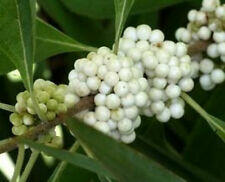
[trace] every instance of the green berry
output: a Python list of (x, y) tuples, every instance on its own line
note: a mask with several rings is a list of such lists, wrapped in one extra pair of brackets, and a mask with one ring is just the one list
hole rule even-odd
[(46, 85), (44, 89), (44, 90), (50, 94), (51, 95), (56, 91), (57, 87), (55, 84), (49, 81), (46, 81)]
[(62, 103), (64, 100), (65, 91), (64, 93), (61, 89), (57, 89), (53, 94), (53, 98), (57, 100), (57, 101)]
[(27, 101), (27, 106), (33, 109), (33, 102), (31, 98), (28, 98)]
[(12, 128), (12, 132), (14, 135), (18, 135), (18, 136), (22, 135), (27, 131), (27, 127), (25, 125), (21, 125), (19, 126), (15, 126)]
[(65, 104), (58, 104), (57, 113), (66, 113), (67, 112), (67, 108)]
[(23, 125), (22, 124), (22, 118), (19, 114), (15, 113), (12, 113), (10, 116), (10, 122), (15, 126)]
[(24, 102), (18, 102), (17, 104), (16, 102), (15, 108), (16, 112), (21, 113), (26, 111), (26, 103)]
[(47, 106), (48, 110), (52, 110), (53, 111), (57, 110), (58, 106), (58, 104), (56, 100), (52, 99), (50, 99), (49, 101), (48, 99)]
[(28, 126), (33, 125), (34, 121), (34, 119), (32, 115), (26, 113), (26, 114), (23, 115), (23, 123)]
[(56, 113), (51, 111), (49, 111), (49, 113), (48, 111), (46, 115), (48, 120), (51, 121), (55, 119), (56, 115)]
[(49, 100), (50, 96), (48, 92), (45, 91), (41, 91), (40, 90), (36, 91), (36, 95), (35, 93), (38, 102), (41, 103), (45, 103)]
[(29, 107), (27, 107), (27, 112), (30, 114), (35, 115), (36, 113), (34, 109)]
[(37, 79), (34, 83), (33, 87), (35, 91), (36, 90), (40, 90), (44, 89), (45, 85), (45, 81), (42, 79)]
[(29, 92), (27, 91), (23, 91), (25, 92), (20, 92), (16, 97), (17, 102), (26, 102), (26, 101), (30, 96)]
[(41, 103), (40, 105), (39, 103), (39, 107), (42, 113), (46, 113), (47, 112), (47, 108), (45, 104)]

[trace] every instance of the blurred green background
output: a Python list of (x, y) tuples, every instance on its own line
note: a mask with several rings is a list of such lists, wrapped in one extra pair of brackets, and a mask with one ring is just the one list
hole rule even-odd
[[(186, 106), (186, 112), (185, 117), (180, 120), (172, 120), (166, 124), (162, 124), (158, 122), (153, 118), (142, 118), (142, 125), (138, 131), (138, 137), (132, 147), (158, 161), (173, 171), (191, 181), (204, 181), (221, 182), (225, 181), (225, 146), (215, 133), (209, 128), (208, 124), (195, 113), (190, 107)], [(46, 21), (66, 34), (81, 42), (95, 47), (104, 46), (112, 47), (114, 36), (114, 13), (113, 0), (38, 0), (38, 16)], [(160, 28), (165, 34), (167, 39), (174, 40), (174, 33), (178, 27), (183, 26), (187, 23), (187, 12), (191, 9), (200, 7), (201, 0), (137, 0), (128, 19), (126, 26), (136, 26), (140, 24), (147, 24), (154, 28)], [(75, 60), (87, 54), (78, 52), (58, 55), (47, 60), (38, 63), (35, 68), (35, 78), (42, 78), (51, 80), (57, 83), (68, 83), (67, 76), (73, 65)], [(216, 87), (213, 91), (204, 92), (197, 83), (195, 88), (190, 95), (202, 106), (210, 113), (219, 118), (225, 121), (225, 84)], [(21, 81), (13, 81), (6, 76), (0, 76), (0, 101), (4, 103), (15, 104), (15, 97), (17, 93), (24, 90), (23, 85)], [(60, 181), (65, 182), (73, 182), (71, 181), (84, 182), (99, 181), (96, 175), (85, 170), (68, 165), (61, 178)], [(47, 165), (40, 156), (31, 174), (29, 181), (35, 182), (46, 181), (53, 171), (57, 161), (52, 165)], [(0, 110), (0, 140), (12, 136), (11, 131), (11, 125), (8, 120), (9, 113)], [(75, 140), (64, 127), (64, 144), (65, 148), (69, 148)], [(4, 176), (0, 172), (0, 182), (7, 181)], [(17, 150), (10, 153), (15, 161)]]

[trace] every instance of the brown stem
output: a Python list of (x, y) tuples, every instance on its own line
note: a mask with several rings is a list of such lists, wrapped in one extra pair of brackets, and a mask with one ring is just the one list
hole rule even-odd
[(65, 123), (66, 119), (73, 116), (78, 113), (84, 110), (88, 109), (92, 109), (94, 106), (94, 101), (93, 96), (89, 96), (81, 99), (79, 103), (76, 104), (74, 108), (69, 109), (67, 113), (58, 115), (56, 119), (52, 121), (47, 122), (43, 122), (32, 129), (28, 131), (23, 135), (16, 137), (11, 138), (7, 140), (3, 143), (5, 144), (0, 145), (0, 154), (2, 153), (11, 151), (18, 147), (19, 142), (21, 138), (25, 138), (34, 140), (35, 139), (41, 134), (45, 134), (47, 131), (56, 126), (60, 124)]
[(200, 53), (207, 50), (207, 48), (211, 42), (209, 41), (197, 41), (189, 45), (188, 49), (188, 53), (191, 57), (191, 55), (196, 55), (194, 54)]

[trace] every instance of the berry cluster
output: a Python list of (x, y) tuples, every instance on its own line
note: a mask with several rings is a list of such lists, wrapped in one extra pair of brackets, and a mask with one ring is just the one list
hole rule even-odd
[(93, 52), (89, 53), (86, 58), (76, 60), (74, 67), (76, 68), (70, 72), (69, 77), (68, 93), (65, 97), (65, 102), (68, 106), (72, 106), (78, 102), (80, 98), (91, 94), (95, 95), (94, 100), (96, 108), (92, 111), (87, 111), (79, 114), (86, 124), (90, 125), (103, 132), (125, 143), (132, 143), (136, 137), (134, 129), (140, 126), (141, 120), (139, 114), (139, 108), (145, 107), (148, 103), (148, 96), (146, 92), (148, 88), (148, 82), (143, 76), (142, 71), (135, 66), (133, 60), (122, 55), (114, 55), (111, 50), (105, 47), (102, 47), (98, 49), (97, 53)]
[[(41, 112), (46, 115), (48, 121), (55, 119), (56, 115), (60, 113), (64, 113), (67, 111), (67, 107), (64, 103), (64, 96), (67, 90), (67, 85), (58, 85), (58, 86), (53, 83), (49, 81), (45, 81), (41, 79), (39, 79), (34, 82), (34, 95), (36, 99), (39, 106)], [(25, 91), (18, 94), (16, 98), (17, 102), (15, 108), (16, 112), (10, 115), (10, 121), (13, 125), (12, 130), (13, 135), (21, 135), (31, 128), (37, 125), (40, 121), (35, 110), (31, 97), (28, 91)], [(39, 136), (39, 141), (44, 143), (48, 143), (50, 145), (56, 146), (60, 146), (61, 139), (55, 135), (54, 129), (49, 132), (49, 133), (45, 135)]]
[(193, 44), (197, 41), (209, 41), (210, 43), (205, 53), (203, 58), (203, 54), (198, 55), (194, 55), (192, 59), (192, 68), (194, 72), (193, 77), (194, 78), (198, 77), (198, 74), (200, 74), (200, 84), (204, 90), (209, 90), (213, 89), (216, 85), (221, 83), (225, 81), (225, 74), (223, 70), (225, 61), (225, 29), (224, 31), (225, 23), (225, 5), (220, 5), (220, 0), (203, 0), (201, 9), (199, 11), (195, 10), (191, 10), (188, 14), (189, 23), (186, 28), (179, 28), (176, 32), (176, 36), (177, 40), (184, 42), (188, 44)]
[(137, 28), (131, 27), (126, 28), (124, 32), (123, 38), (121, 38), (119, 50), (121, 54), (130, 57), (142, 71), (148, 80), (149, 89), (147, 92), (149, 98), (148, 105), (146, 105), (142, 111), (144, 115), (151, 116), (155, 115), (158, 120), (162, 122), (167, 122), (171, 117), (177, 119), (181, 118), (184, 114), (184, 101), (180, 97), (181, 91), (188, 92), (192, 90), (194, 86), (194, 83), (191, 77), (191, 58), (187, 54), (187, 46), (183, 43), (179, 42), (175, 43), (171, 41), (164, 41), (164, 34), (159, 30), (153, 30), (147, 25), (139, 25)]

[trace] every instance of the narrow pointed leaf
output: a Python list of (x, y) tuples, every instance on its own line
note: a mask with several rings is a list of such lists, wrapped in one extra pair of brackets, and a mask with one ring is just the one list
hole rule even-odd
[(218, 119), (215, 117), (207, 113), (198, 103), (194, 101), (191, 97), (184, 93), (182, 93), (182, 98), (194, 109), (205, 119), (216, 134), (225, 142), (225, 122), (221, 121), (223, 120)]
[(211, 115), (209, 115), (212, 119), (212, 120), (215, 122), (209, 123), (211, 127), (214, 131), (223, 141), (225, 144), (225, 122)]
[(93, 159), (89, 158), (84, 155), (75, 153), (72, 153), (67, 151), (54, 148), (46, 146), (42, 144), (37, 143), (30, 140), (25, 139), (21, 139), (21, 142), (24, 143), (37, 150), (43, 152), (60, 160), (65, 161), (71, 164), (88, 170), (96, 173), (102, 175), (112, 176), (99, 162)]
[(97, 49), (90, 46), (85, 45), (78, 42), (61, 32), (50, 25), (46, 23), (42, 20), (41, 19), (37, 19), (37, 32), (36, 39), (37, 43), (36, 56), (35, 55), (36, 60), (43, 60), (49, 57), (62, 53), (66, 52), (85, 51), (94, 51)]
[(135, 1), (136, 0), (114, 0), (115, 10), (115, 32), (116, 30), (115, 39), (115, 43), (114, 52), (117, 53), (119, 44), (119, 39), (121, 36), (126, 20), (133, 5)]
[[(58, 54), (69, 52), (84, 51), (90, 52), (91, 51), (96, 51), (96, 48), (80, 43), (68, 36), (63, 33), (52, 26), (48, 24), (42, 20), (38, 18), (36, 20), (36, 43), (35, 60), (36, 62), (45, 60), (46, 59), (52, 56), (54, 56)], [(9, 57), (7, 57), (3, 54), (2, 54), (0, 50), (0, 75), (3, 74), (7, 73), (11, 71), (16, 68), (11, 61)]]
[(10, 0), (4, 1), (6, 0), (0, 0), (0, 10), (1, 14), (0, 19), (0, 54), (2, 54), (10, 60), (17, 68), (20, 72), (25, 86), (30, 91), (32, 87), (33, 76), (32, 69), (34, 57), (34, 41), (35, 19), (35, 0)]
[(94, 155), (103, 165), (109, 169), (112, 174), (121, 182), (135, 182), (139, 181), (144, 182), (165, 182), (163, 181), (172, 182), (180, 182), (184, 180), (174, 174), (159, 164), (152, 160), (147, 158), (141, 154), (133, 150), (127, 146), (116, 141), (109, 137), (82, 123), (77, 120), (73, 119), (69, 119), (67, 122), (68, 126), (75, 135)]
[[(114, 12), (113, 1), (115, 0), (84, 0), (60, 0), (65, 6), (67, 9), (74, 13), (92, 18), (99, 19), (113, 18), (114, 16)], [(166, 7), (181, 3), (187, 1), (194, 1), (192, 0), (137, 0), (134, 4), (134, 6), (131, 11), (131, 14), (134, 15), (149, 12), (156, 11)], [(200, 0), (198, 0), (199, 4)]]

